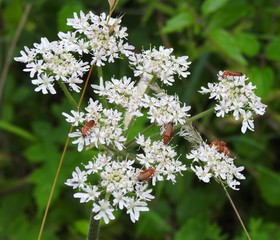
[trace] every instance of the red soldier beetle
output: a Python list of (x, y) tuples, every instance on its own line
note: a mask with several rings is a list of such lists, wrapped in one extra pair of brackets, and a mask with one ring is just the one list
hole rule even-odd
[(168, 143), (171, 139), (173, 131), (173, 124), (174, 123), (170, 122), (166, 124), (165, 127), (165, 131), (163, 135), (163, 141), (165, 145), (168, 144)]
[(229, 157), (231, 156), (231, 154), (224, 141), (213, 141), (210, 143), (210, 147), (214, 145), (219, 152), (223, 152), (224, 153)]
[(151, 178), (154, 173), (155, 173), (155, 169), (153, 168), (148, 168), (145, 170), (140, 172), (138, 176), (138, 181), (142, 182), (145, 181), (146, 181)]
[(95, 126), (95, 121), (93, 120), (89, 120), (91, 121), (85, 121), (84, 125), (81, 129), (81, 133), (83, 137), (87, 137), (86, 136), (91, 128)]
[(224, 79), (228, 77), (229, 76), (243, 76), (244, 74), (243, 73), (230, 70), (224, 70), (222, 74), (222, 78), (224, 78)]

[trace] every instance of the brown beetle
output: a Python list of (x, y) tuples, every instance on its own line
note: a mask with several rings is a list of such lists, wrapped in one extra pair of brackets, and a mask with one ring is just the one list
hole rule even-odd
[(231, 156), (231, 154), (224, 141), (213, 141), (210, 143), (210, 147), (214, 145), (219, 152), (223, 152), (224, 153), (229, 157)]
[(222, 74), (222, 78), (227, 78), (229, 76), (243, 76), (244, 74), (243, 73), (229, 70), (224, 70)]
[(155, 172), (155, 169), (153, 168), (148, 168), (145, 170), (140, 172), (138, 176), (138, 181), (142, 182), (147, 180), (150, 179)]
[(93, 120), (89, 120), (91, 121), (85, 121), (84, 125), (81, 129), (81, 133), (83, 137), (87, 137), (86, 136), (91, 128), (95, 126), (95, 121)]
[(173, 123), (171, 122), (167, 123), (165, 126), (165, 130), (163, 136), (163, 141), (165, 145), (168, 144), (168, 143), (171, 139), (173, 131)]

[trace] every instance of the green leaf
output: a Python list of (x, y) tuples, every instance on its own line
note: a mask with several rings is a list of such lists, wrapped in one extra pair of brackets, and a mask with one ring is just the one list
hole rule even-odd
[(20, 0), (10, 0), (10, 2), (9, 3), (1, 14), (2, 17), (3, 15), (3, 19), (7, 29), (10, 31), (14, 34), (14, 31), (19, 23), (23, 13), (22, 1)]
[[(176, 232), (174, 240), (196, 239), (210, 239), (221, 240), (226, 238), (222, 236), (221, 231), (218, 226), (214, 224), (210, 224), (205, 216), (200, 215), (190, 219), (190, 220), (186, 221), (184, 225)], [(208, 237), (211, 236), (211, 238)]]
[[(202, 215), (209, 210), (213, 205), (215, 209), (220, 209), (218, 208), (224, 204), (225, 198), (224, 194), (217, 190), (217, 186), (215, 183), (208, 186), (203, 191), (200, 189), (196, 189), (190, 188), (185, 191), (189, 193), (187, 194), (181, 195), (181, 199), (177, 200), (176, 214), (178, 221), (178, 222), (182, 223), (185, 222), (185, 219), (192, 218), (197, 215)], [(205, 202), (205, 196), (207, 196), (207, 202)], [(173, 190), (171, 188), (170, 192)], [(204, 183), (199, 183), (202, 184)]]
[(24, 153), (24, 156), (31, 162), (46, 162), (50, 160), (51, 159), (55, 159), (57, 156), (57, 148), (55, 144), (41, 143), (37, 143), (39, 144), (30, 145), (26, 150)]
[(37, 140), (36, 136), (35, 136), (24, 129), (21, 128), (17, 126), (4, 121), (0, 121), (0, 129), (2, 129), (6, 131), (14, 134), (18, 136), (26, 139), (30, 141), (35, 141)]
[(88, 220), (80, 219), (74, 222), (74, 227), (78, 233), (80, 233), (85, 236), (87, 236), (88, 232), (89, 225), (89, 221)]
[(215, 29), (209, 33), (209, 37), (212, 44), (213, 45), (214, 43), (213, 50), (214, 50), (219, 53), (224, 55), (236, 61), (241, 64), (245, 65), (247, 63), (245, 59), (242, 55), (235, 40), (233, 36), (224, 30), (222, 29)]
[(262, 166), (257, 166), (258, 174), (257, 182), (263, 198), (269, 205), (276, 206), (280, 206), (280, 193), (279, 189), (280, 183), (280, 174)]
[(261, 219), (253, 219), (255, 218), (251, 219), (250, 220), (249, 226), (251, 239), (266, 240), (271, 238), (271, 236), (275, 236), (273, 238), (275, 239), (279, 239), (279, 237), (276, 237), (277, 235), (279, 236), (279, 228), (276, 224), (262, 221)]
[(234, 147), (235, 151), (237, 152), (239, 156), (238, 158), (241, 159), (254, 159), (255, 162), (257, 160), (255, 159), (260, 159), (260, 156), (265, 152), (268, 147), (267, 145), (267, 141), (264, 137), (260, 138), (254, 137), (252, 136), (255, 134), (249, 133), (245, 135), (240, 135), (232, 136), (231, 138), (231, 142)]
[(252, 34), (244, 33), (239, 33), (235, 35), (235, 39), (237, 43), (239, 48), (242, 52), (248, 56), (252, 57), (257, 55), (259, 51), (260, 47), (260, 44), (256, 36)]
[(206, 15), (215, 11), (227, 3), (228, 0), (207, 0), (203, 2), (202, 9), (203, 14)]
[[(248, 230), (249, 228), (249, 234), (252, 240), (253, 239), (261, 240), (274, 239), (280, 239), (280, 231), (278, 225), (277, 227), (277, 223), (267, 222), (263, 221), (261, 218), (255, 219), (256, 218), (251, 218), (250, 220)], [(247, 238), (244, 232), (237, 237), (233, 239), (236, 240), (242, 240), (247, 239)]]
[[(53, 160), (57, 160), (55, 159), (49, 159), (49, 162), (45, 163), (41, 168), (39, 168), (32, 172), (32, 173), (29, 177), (30, 182), (34, 184), (35, 185), (33, 195), (34, 193), (35, 200), (37, 204), (38, 208), (39, 216), (45, 210), (47, 203), (48, 198), (50, 194), (55, 174), (57, 167), (58, 164)], [(52, 201), (53, 201), (57, 198), (59, 191), (60, 193), (59, 188), (62, 186), (63, 182), (61, 181), (57, 183), (55, 190), (52, 197)], [(60, 176), (61, 178), (61, 173)]]
[(189, 12), (185, 12), (181, 13), (172, 18), (167, 21), (165, 26), (162, 30), (163, 33), (170, 33), (180, 31), (189, 26), (193, 23), (194, 20), (192, 14)]
[(259, 68), (253, 67), (248, 75), (250, 76), (250, 79), (249, 79), (255, 86), (256, 84), (257, 89), (254, 90), (255, 94), (260, 97), (267, 97), (272, 89), (273, 84), (274, 80), (274, 74), (271, 68), (267, 67), (263, 68)]
[[(253, 12), (250, 5), (248, 4), (244, 1), (230, 1), (225, 5), (213, 14), (209, 20), (207, 22), (207, 30), (210, 31), (217, 28), (223, 28), (232, 25), (244, 17), (246, 17), (251, 13)], [(240, 25), (242, 24), (237, 24)]]
[(266, 50), (265, 48), (266, 55), (269, 60), (273, 60), (280, 61), (280, 36), (276, 36), (278, 37), (273, 38), (271, 42), (267, 45)]
[(41, 120), (39, 121), (33, 122), (32, 125), (33, 130), (39, 138), (43, 140), (45, 142), (51, 143), (55, 142), (56, 138), (57, 138), (55, 134), (52, 133), (54, 133), (54, 129), (52, 125), (49, 122)]
[(157, 238), (152, 238), (155, 239), (163, 239), (164, 235), (172, 230), (170, 226), (160, 215), (153, 211), (149, 211), (151, 212), (141, 214), (141, 219), (137, 225), (137, 230), (135, 234), (137, 236), (144, 236), (148, 237), (153, 236), (157, 236)]

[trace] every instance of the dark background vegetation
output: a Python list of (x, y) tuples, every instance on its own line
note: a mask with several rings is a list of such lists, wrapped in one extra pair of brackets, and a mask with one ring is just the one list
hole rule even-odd
[[(266, 114), (255, 121), (255, 131), (242, 134), (240, 130), (241, 124), (233, 121), (229, 118), (219, 119), (211, 116), (194, 123), (206, 140), (221, 139), (227, 142), (236, 159), (236, 164), (246, 166), (246, 180), (242, 182), (240, 191), (229, 191), (253, 239), (280, 239), (279, 217), (280, 213), (279, 135), (280, 127), (279, 103), (280, 29), (280, 2), (276, 0), (260, 0), (256, 1), (242, 0), (229, 1), (225, 0), (161, 0), (121, 0), (113, 16), (123, 15), (123, 25), (128, 27), (129, 40), (139, 51), (143, 47), (147, 49), (150, 45), (172, 47), (176, 55), (188, 55), (192, 63), (190, 68), (191, 74), (188, 79), (180, 80), (167, 92), (178, 94), (182, 102), (192, 106), (192, 114), (196, 114), (212, 106), (208, 98), (197, 93), (199, 88), (216, 79), (217, 71), (224, 69), (229, 69), (244, 72), (257, 87), (256, 92), (268, 106)], [(34, 92), (28, 73), (23, 72), (24, 65), (10, 59), (11, 63), (7, 76), (1, 80), (0, 131), (0, 239), (10, 240), (37, 239), (43, 214), (62, 150), (69, 128), (60, 112), (70, 112), (70, 107), (61, 90), (56, 96), (44, 95)], [(133, 224), (124, 212), (108, 225), (101, 225), (100, 239), (161, 239), (165, 240), (201, 239), (246, 239), (241, 227), (221, 186), (214, 182), (207, 184), (200, 182), (189, 172), (178, 178), (177, 184), (163, 183), (154, 189), (154, 194), (158, 197), (150, 203), (151, 212), (141, 214), (139, 223)], [(50, 41), (57, 40), (57, 31), (67, 31), (66, 19), (73, 16), (73, 11), (92, 11), (97, 14), (109, 11), (107, 0), (49, 1), (0, 0), (1, 5), (0, 22), (0, 64), (2, 73), (12, 40), (26, 5), (32, 4), (31, 10), (11, 57), (20, 56), (19, 52), (25, 46), (32, 47), (34, 42), (40, 42), (40, 37), (47, 37)], [(65, 239), (78, 240), (86, 237), (91, 206), (80, 203), (72, 197), (73, 190), (63, 184), (70, 177), (74, 167), (89, 160), (90, 155), (86, 153), (78, 154), (75, 147), (70, 146), (63, 164), (42, 238), (48, 240)], [(105, 71), (108, 76), (120, 76), (127, 71), (120, 66), (111, 64)], [(175, 137), (172, 142), (177, 145), (182, 154), (189, 145)]]

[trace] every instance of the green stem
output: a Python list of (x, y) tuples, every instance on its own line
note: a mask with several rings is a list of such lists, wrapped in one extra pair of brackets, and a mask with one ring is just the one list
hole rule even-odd
[(100, 145), (99, 148), (100, 146), (100, 150), (106, 150), (118, 155), (123, 155), (121, 156), (135, 158), (136, 156), (135, 154), (124, 151), (125, 150), (119, 151), (119, 150), (115, 148), (110, 145)]
[(225, 186), (222, 182), (219, 183), (221, 183), (224, 190), (228, 199), (229, 199), (231, 205), (241, 225), (246, 235), (248, 240), (251, 240), (251, 238), (246, 228), (244, 223), (243, 222), (239, 213), (232, 199)]
[(102, 67), (97, 67), (97, 72), (99, 80), (101, 77), (103, 77), (103, 72)]
[(198, 119), (203, 117), (213, 112), (214, 112), (214, 107), (211, 108), (200, 113), (192, 117), (187, 119), (185, 124), (184, 125), (188, 124), (196, 120), (198, 120)]
[(199, 119), (205, 116), (206, 116), (211, 113), (214, 112), (214, 107), (211, 108), (200, 113), (192, 117), (187, 119), (185, 124), (181, 124), (177, 125), (174, 127), (174, 131), (180, 128), (184, 125), (188, 125), (189, 123), (194, 122), (194, 121)]
[(98, 239), (99, 227), (100, 220), (95, 220), (94, 217), (94, 212), (91, 212), (89, 228), (87, 240), (96, 240)]
[(60, 80), (58, 80), (58, 82), (67, 98), (70, 104), (76, 109), (78, 105), (74, 98), (72, 96), (67, 88), (64, 83)]
[(34, 142), (38, 140), (36, 136), (31, 134), (31, 133), (22, 128), (19, 127), (14, 124), (9, 123), (5, 121), (0, 121), (0, 129), (1, 129), (8, 132), (15, 134), (20, 137), (25, 138), (27, 140)]

